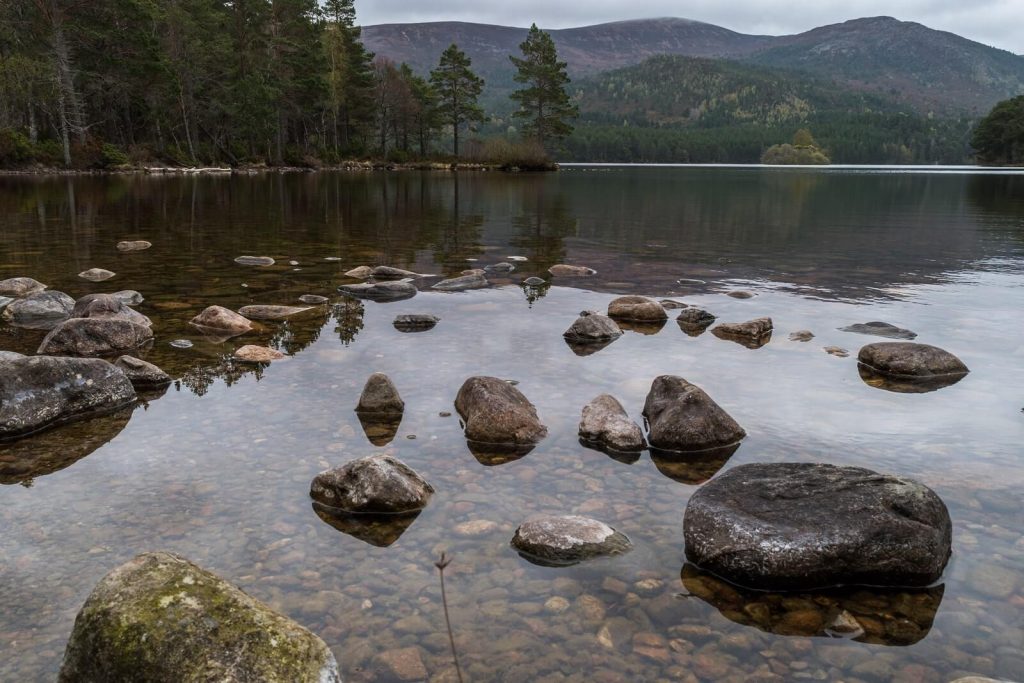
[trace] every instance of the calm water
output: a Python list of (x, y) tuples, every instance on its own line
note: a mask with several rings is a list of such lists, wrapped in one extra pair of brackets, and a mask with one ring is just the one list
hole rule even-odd
[[(1024, 505), (1024, 413), (1024, 176), (747, 169), (572, 169), (555, 175), (335, 174), (202, 178), (0, 179), (0, 278), (29, 275), (71, 295), (137, 288), (147, 299), (138, 309), (155, 320), (156, 343), (144, 356), (179, 379), (165, 394), (136, 409), (0, 446), (0, 676), (1, 681), (53, 680), (76, 612), (102, 574), (142, 551), (173, 550), (225, 577), (325, 638), (351, 681), (381, 680), (374, 655), (393, 648), (416, 646), (433, 681), (453, 681), (434, 561), (442, 549), (454, 555), (447, 583), (456, 638), (467, 679), (475, 681), (945, 681), (968, 673), (1024, 679)], [(745, 594), (685, 566), (681, 521), (688, 496), (720, 467), (791, 460), (857, 465), (919, 478), (945, 498), (954, 521), (954, 556), (940, 585), (917, 591), (852, 590), (804, 595)], [(677, 373), (705, 388), (750, 434), (728, 462), (621, 461), (579, 445), (575, 433), (582, 406), (601, 392), (612, 392), (637, 419), (653, 377)], [(377, 452), (395, 453), (438, 489), (429, 507), (407, 529), (337, 529), (318, 518), (308, 499), (309, 482), (321, 469)], [(707, 334), (687, 337), (672, 320), (654, 335), (631, 332), (591, 357), (577, 357), (560, 337), (581, 309), (602, 309), (621, 292), (673, 298), (705, 307), (727, 322), (771, 315), (777, 331), (768, 345), (754, 351)], [(499, 464), (471, 454), (454, 417), (445, 417), (463, 380), (477, 373), (516, 379), (550, 429), (549, 437), (524, 458)], [(973, 371), (959, 384), (928, 394), (900, 394), (869, 386), (857, 375), (855, 351), (873, 339), (836, 328), (875, 319), (900, 325), (959, 355)], [(635, 550), (624, 556), (560, 570), (533, 566), (507, 546), (515, 527), (532, 513), (581, 513), (604, 520), (632, 538)], [(453, 294), (424, 292), (402, 303), (352, 305), (334, 292), (352, 266), (384, 264), (449, 276), (514, 255), (530, 259), (486, 290)], [(329, 295), (335, 305), (221, 344), (203, 339), (186, 322), (207, 305), (292, 304), (304, 293)], [(362, 384), (373, 370), (390, 374), (408, 406), (396, 439), (382, 448), (370, 444), (353, 410)], [(555, 279), (545, 291), (526, 293), (517, 283), (560, 262), (592, 266), (599, 274), (587, 279)], [(259, 371), (226, 360), (236, 345), (267, 342), (291, 356)], [(857, 615), (867, 632), (857, 640), (819, 637), (824, 622), (841, 607)], [(443, 318), (433, 331), (404, 335), (390, 324), (396, 314), (422, 312)], [(0, 325), (0, 348), (31, 353), (43, 334)], [(278, 265), (257, 269), (232, 263), (239, 254), (272, 255)], [(119, 273), (107, 283), (89, 284), (75, 274), (95, 266)], [(121, 255), (113, 247), (121, 239), (150, 239), (149, 251)], [(788, 341), (788, 333), (804, 328), (818, 335), (809, 343)], [(846, 359), (822, 351), (832, 344), (851, 350)], [(757, 295), (744, 301), (725, 296), (738, 288)], [(168, 345), (181, 337), (196, 343), (185, 351)]]

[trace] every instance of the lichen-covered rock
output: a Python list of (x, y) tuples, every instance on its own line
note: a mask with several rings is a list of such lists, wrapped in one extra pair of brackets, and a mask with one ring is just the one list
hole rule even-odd
[(622, 554), (632, 548), (628, 538), (603, 522), (585, 517), (572, 515), (568, 516), (546, 516), (528, 520), (518, 527), (511, 542), (512, 546), (526, 558), (536, 563), (551, 566), (568, 566), (597, 557)]
[(356, 298), (382, 302), (395, 301), (409, 299), (416, 295), (418, 290), (413, 284), (403, 281), (392, 281), (390, 282), (382, 282), (342, 285), (337, 288), (340, 292)]
[(275, 264), (275, 259), (263, 256), (255, 256), (243, 255), (234, 259), (236, 264), (250, 266), (270, 266)]
[(761, 589), (803, 589), (845, 584), (883, 586), (925, 586), (939, 579), (951, 553), (951, 521), (945, 505), (932, 490), (915, 481), (858, 468), (806, 463), (747, 464), (734, 468), (701, 487), (691, 496), (685, 513), (684, 532), (687, 557), (698, 566), (739, 585)]
[(5, 307), (0, 315), (5, 320), (15, 326), (33, 329), (51, 329), (61, 322), (69, 318), (75, 305), (74, 299), (62, 292), (51, 290), (35, 292), (12, 302)]
[(278, 320), (282, 319), (311, 310), (309, 307), (300, 307), (273, 305), (248, 305), (239, 309), (238, 313), (242, 316), (250, 320)]
[(230, 335), (238, 335), (252, 330), (252, 324), (248, 319), (224, 307), (214, 305), (208, 307), (190, 321), (191, 325), (218, 333), (226, 333)]
[(585, 442), (594, 444), (617, 452), (632, 452), (644, 450), (646, 443), (641, 428), (634, 421), (630, 420), (625, 410), (618, 400), (608, 394), (601, 394), (583, 408), (581, 421), (579, 425), (579, 437)]
[(14, 297), (24, 297), (45, 290), (48, 286), (28, 277), (16, 277), (0, 281), (0, 295)]
[(919, 336), (914, 332), (885, 322), (873, 321), (873, 322), (853, 324), (839, 329), (841, 331), (870, 335), (879, 336), (896, 339), (912, 340)]
[(393, 326), (398, 330), (402, 332), (417, 332), (426, 331), (434, 328), (441, 319), (437, 316), (425, 314), (407, 314), (397, 316), (393, 322)]
[(573, 277), (588, 276), (595, 275), (597, 271), (588, 267), (563, 264), (556, 264), (549, 268), (548, 272), (554, 276)]
[(116, 276), (116, 273), (102, 268), (92, 268), (77, 274), (80, 278), (94, 282), (103, 282)]
[(968, 374), (969, 370), (965, 364), (954, 355), (940, 348), (923, 344), (907, 342), (880, 342), (867, 345), (861, 348), (858, 354), (858, 362), (884, 375), (901, 378), (915, 378), (926, 379), (945, 376), (962, 376)]
[(484, 276), (478, 274), (461, 276), (440, 281), (430, 288), (442, 291), (463, 291), (488, 287), (490, 283)]
[(422, 510), (428, 503), (434, 491), (433, 487), (409, 466), (389, 455), (376, 455), (349, 462), (341, 467), (322, 472), (315, 477), (311, 485), (310, 496), (319, 504), (353, 513), (385, 514), (406, 513)]
[(562, 335), (567, 341), (577, 344), (582, 344), (608, 342), (616, 339), (621, 336), (622, 332), (617, 323), (609, 317), (598, 313), (589, 312), (585, 315), (581, 315)]
[(373, 373), (368, 379), (361, 394), (356, 410), (361, 413), (382, 414), (401, 414), (404, 410), (404, 404), (395, 385), (385, 373)]
[(721, 339), (732, 341), (751, 348), (759, 348), (767, 343), (771, 338), (773, 327), (771, 318), (764, 317), (740, 323), (721, 323), (711, 330), (712, 334)]
[(377, 266), (371, 269), (370, 275), (377, 280), (401, 280), (407, 278), (413, 278), (422, 277), (418, 273), (411, 271), (389, 266)]
[(129, 380), (120, 369), (101, 359), (60, 358), (45, 356), (22, 356), (17, 358), (0, 359), (0, 439), (16, 437), (34, 432), (56, 424), (102, 412), (112, 411), (135, 401), (136, 393)]
[(669, 451), (685, 452), (727, 447), (737, 443), (745, 437), (745, 432), (735, 420), (700, 388), (678, 376), (665, 375), (656, 378), (653, 382), (645, 403), (643, 414), (649, 424), (648, 441), (653, 448)]
[(71, 314), (70, 318), (96, 318), (125, 320), (148, 327), (152, 327), (152, 321), (146, 316), (129, 307), (122, 299), (112, 294), (89, 294), (77, 300)]
[(256, 345), (244, 345), (234, 351), (233, 358), (244, 362), (261, 363), (269, 363), (276, 360), (280, 360), (286, 357), (284, 353), (268, 347)]
[(136, 389), (150, 389), (165, 386), (172, 381), (171, 377), (157, 366), (129, 355), (120, 356), (113, 364), (123, 371), (125, 375)]
[(127, 320), (112, 318), (71, 318), (59, 324), (45, 336), (37, 351), (38, 354), (61, 356), (104, 356), (118, 354), (137, 348), (153, 338), (153, 332), (149, 327)]
[(465, 435), (468, 440), (483, 444), (520, 445), (530, 445), (538, 443), (547, 435), (547, 428), (540, 422), (535, 408), (524, 395), (507, 381), (493, 377), (480, 376), (467, 379), (460, 389), (455, 401), (455, 406), (465, 425)]
[(656, 301), (640, 296), (624, 296), (615, 299), (609, 303), (607, 314), (612, 319), (634, 322), (664, 322), (668, 317), (664, 307)]
[(118, 251), (125, 252), (135, 252), (149, 249), (153, 246), (151, 242), (144, 240), (131, 240), (129, 241), (122, 241), (117, 243), (116, 247)]
[(158, 552), (142, 554), (110, 572), (97, 584), (77, 616), (58, 679), (59, 683), (180, 683), (186, 681), (216, 681), (220, 683), (342, 683), (336, 660), (322, 639), (217, 576), (175, 554)]

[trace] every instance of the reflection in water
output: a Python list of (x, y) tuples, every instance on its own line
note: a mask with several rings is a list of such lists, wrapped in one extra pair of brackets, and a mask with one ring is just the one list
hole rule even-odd
[(711, 479), (727, 462), (740, 447), (739, 443), (726, 447), (686, 453), (676, 452), (668, 452), (655, 449), (650, 450), (651, 459), (661, 474), (677, 482), (692, 485), (699, 485)]
[(716, 327), (711, 330), (712, 334), (718, 338), (736, 343), (749, 349), (755, 350), (761, 348), (770, 342), (772, 335), (771, 330), (761, 335), (736, 334), (720, 327)]
[(102, 447), (119, 435), (127, 425), (135, 409), (134, 405), (109, 414), (91, 418), (56, 427), (11, 443), (0, 443), (0, 484), (16, 484), (31, 485), (32, 479), (65, 469)]
[(536, 444), (523, 444), (519, 445), (509, 444), (491, 444), (472, 441), (467, 439), (466, 443), (471, 453), (480, 464), (488, 467), (502, 465), (519, 460), (534, 450)]
[(681, 580), (687, 592), (712, 606), (729, 620), (774, 634), (786, 636), (827, 637), (848, 637), (860, 642), (882, 645), (901, 646), (917, 643), (928, 636), (946, 588), (942, 585), (927, 588), (889, 589), (850, 587), (816, 591), (812, 593), (777, 593), (746, 590), (728, 583), (687, 563), (682, 567)]
[(352, 343), (359, 332), (363, 327), (363, 318), (365, 309), (362, 303), (354, 299), (347, 299), (332, 306), (332, 316), (336, 322), (335, 331), (338, 335), (343, 345), (347, 346)]
[(895, 377), (884, 375), (864, 364), (858, 362), (858, 373), (866, 385), (896, 393), (912, 393), (916, 394), (932, 392), (956, 384), (967, 376), (966, 374), (951, 374), (920, 378), (906, 377)]
[(385, 446), (392, 442), (397, 434), (403, 417), (403, 413), (366, 413), (357, 411), (357, 416), (367, 438), (373, 446)]
[(663, 329), (668, 320), (651, 321), (647, 322), (618, 320), (617, 318), (616, 322), (621, 330), (625, 331), (629, 331), (647, 336), (655, 335)]
[(366, 543), (378, 547), (388, 547), (395, 543), (412, 524), (420, 514), (421, 510), (404, 514), (351, 514), (339, 509), (330, 507), (314, 501), (312, 505), (314, 511), (321, 520), (339, 531)]

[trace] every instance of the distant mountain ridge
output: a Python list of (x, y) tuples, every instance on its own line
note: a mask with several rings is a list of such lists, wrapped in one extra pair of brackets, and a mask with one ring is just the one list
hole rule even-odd
[[(888, 17), (872, 17), (825, 26), (791, 36), (747, 35), (707, 23), (675, 18), (641, 19), (550, 31), (574, 79), (638, 64), (657, 55), (717, 58), (742, 61), (753, 65), (804, 71), (850, 89), (888, 98), (922, 113), (981, 115), (998, 101), (1024, 92), (1024, 57), (952, 34)], [(369, 50), (397, 62), (406, 62), (422, 73), (435, 66), (441, 51), (454, 41), (472, 58), (476, 70), (487, 80), (492, 96), (504, 95), (512, 88), (512, 68), (507, 55), (516, 54), (527, 29), (460, 22), (389, 24), (363, 27), (363, 38)]]

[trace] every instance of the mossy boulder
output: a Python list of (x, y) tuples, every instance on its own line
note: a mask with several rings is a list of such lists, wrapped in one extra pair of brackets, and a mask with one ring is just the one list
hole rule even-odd
[(215, 575), (172, 553), (145, 553), (111, 571), (97, 585), (78, 614), (59, 675), (59, 683), (141, 682), (152, 683), (231, 682), (342, 683), (334, 656), (322, 640), (292, 620), (276, 612)]

